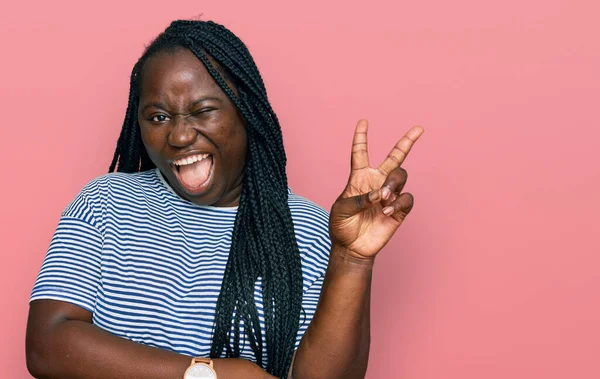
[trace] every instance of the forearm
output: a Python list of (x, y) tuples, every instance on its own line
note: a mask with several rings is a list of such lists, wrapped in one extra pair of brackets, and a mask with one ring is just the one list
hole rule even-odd
[(301, 342), (296, 355), (292, 375), (294, 379), (315, 378), (363, 378), (367, 369), (370, 339), (370, 296), (373, 261), (356, 260), (348, 257), (343, 250), (335, 248), (332, 251), (322, 290), (321, 298), (313, 319)]
[[(143, 379), (181, 379), (191, 362), (191, 357), (165, 350), (136, 343), (113, 335), (86, 321), (61, 321), (49, 332), (45, 339), (49, 343), (28, 348), (28, 365), (34, 377), (48, 379)], [(242, 359), (214, 359), (214, 366), (220, 379), (257, 378), (272, 378), (257, 365)]]

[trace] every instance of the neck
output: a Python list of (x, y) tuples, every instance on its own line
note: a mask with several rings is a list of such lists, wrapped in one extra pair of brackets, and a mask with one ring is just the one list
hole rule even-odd
[(235, 183), (233, 187), (228, 189), (219, 199), (219, 200), (211, 205), (217, 207), (230, 207), (239, 206), (241, 196), (242, 188), (242, 177), (238, 180), (240, 181)]

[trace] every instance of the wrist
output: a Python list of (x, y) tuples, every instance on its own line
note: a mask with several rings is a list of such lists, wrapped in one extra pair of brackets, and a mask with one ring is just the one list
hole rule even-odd
[(215, 358), (213, 361), (215, 369), (220, 378), (271, 378), (271, 376), (258, 365), (248, 360), (241, 358)]
[(371, 271), (374, 265), (375, 257), (364, 257), (352, 250), (340, 245), (333, 244), (331, 250), (329, 262), (329, 267), (346, 267), (350, 269)]
[(183, 375), (183, 379), (190, 379), (194, 378), (203, 379), (217, 379), (217, 374), (214, 367), (213, 360), (209, 358), (200, 357), (196, 357), (191, 359), (191, 364)]

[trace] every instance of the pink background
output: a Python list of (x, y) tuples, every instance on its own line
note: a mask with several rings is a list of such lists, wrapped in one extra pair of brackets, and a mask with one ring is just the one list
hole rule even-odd
[(427, 129), (405, 165), (410, 174), (407, 189), (416, 195), (415, 211), (380, 256), (374, 278), (372, 351), (368, 378), (580, 378), (600, 378), (600, 326), (600, 174), (598, 152), (600, 145), (600, 7), (597, 1), (480, 1), (472, 0), (438, 1), (295, 1), (166, 1), (130, 2), (11, 2), (0, 11), (0, 64), (3, 180), (1, 185), (0, 358), (3, 378), (30, 378), (25, 368), (24, 341), (28, 297), (61, 211), (87, 181), (107, 171), (126, 106), (129, 71), (146, 43), (174, 19), (202, 16), (225, 24), (247, 43), (263, 73), (272, 102), (282, 122), (289, 161), (289, 176), (292, 189), (328, 208), (343, 187), (348, 173), (350, 144), (355, 121), (363, 117), (371, 120), (370, 143), (372, 162), (379, 162), (410, 125), (421, 124)]

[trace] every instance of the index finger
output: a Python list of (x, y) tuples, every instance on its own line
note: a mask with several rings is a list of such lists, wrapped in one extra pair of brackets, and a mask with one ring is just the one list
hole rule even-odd
[(424, 132), (424, 129), (420, 126), (414, 126), (400, 139), (379, 167), (386, 175), (401, 165), (412, 148), (414, 144)]
[(368, 148), (367, 142), (368, 120), (360, 120), (357, 124), (353, 138), (351, 160), (351, 170), (357, 170), (369, 167)]

